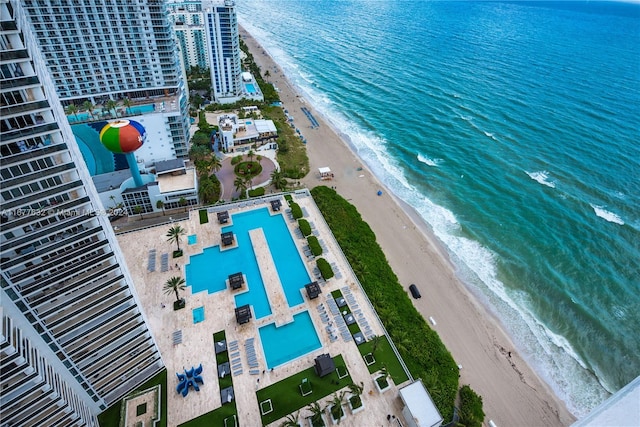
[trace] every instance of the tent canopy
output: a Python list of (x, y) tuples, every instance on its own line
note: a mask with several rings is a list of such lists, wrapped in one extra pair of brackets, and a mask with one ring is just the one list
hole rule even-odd
[(321, 176), (329, 176), (331, 173), (331, 169), (328, 167), (321, 167), (318, 169)]

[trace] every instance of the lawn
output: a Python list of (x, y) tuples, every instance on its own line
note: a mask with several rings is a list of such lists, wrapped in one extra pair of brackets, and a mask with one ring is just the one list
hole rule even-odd
[[(384, 335), (379, 338), (378, 346), (372, 354), (376, 362), (368, 366), (369, 372), (372, 373), (379, 371), (384, 365), (396, 385), (398, 385), (409, 379), (407, 374), (400, 363), (389, 342), (386, 335)], [(357, 347), (363, 356), (372, 352), (375, 341), (371, 340)]]
[[(156, 385), (160, 385), (161, 391), (161, 409), (160, 414), (161, 418), (156, 427), (166, 427), (167, 423), (167, 397), (166, 393), (167, 387), (167, 373), (166, 369), (164, 369), (148, 381), (130, 392), (129, 394), (133, 394), (137, 392), (151, 388)], [(120, 421), (122, 400), (118, 400), (114, 404), (98, 415), (98, 421), (100, 426), (105, 427), (111, 427), (120, 425)]]
[(207, 210), (205, 209), (201, 209), (203, 210), (199, 210), (199, 216), (200, 224), (205, 224), (209, 222)]
[[(289, 377), (261, 390), (257, 391), (258, 403), (270, 399), (274, 411), (262, 416), (262, 424), (267, 425), (314, 402), (319, 400), (353, 383), (350, 374), (340, 380), (336, 372), (321, 378), (317, 376), (313, 366)], [(306, 396), (302, 396), (299, 387), (305, 377), (311, 383), (312, 393)], [(338, 355), (333, 358), (336, 367), (344, 367), (345, 363), (342, 355)]]

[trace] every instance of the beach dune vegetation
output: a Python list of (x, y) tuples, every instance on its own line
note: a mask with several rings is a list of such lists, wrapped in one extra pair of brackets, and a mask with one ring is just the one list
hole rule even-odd
[(311, 190), (314, 199), (342, 250), (389, 333), (392, 340), (405, 334), (422, 339), (405, 342), (398, 349), (409, 370), (414, 378), (422, 378), (444, 420), (451, 420), (458, 390), (458, 368), (451, 354), (446, 348), (435, 331), (431, 329), (423, 317), (416, 309), (391, 268), (385, 255), (376, 240), (375, 234), (361, 216), (355, 207), (329, 187), (319, 186)]

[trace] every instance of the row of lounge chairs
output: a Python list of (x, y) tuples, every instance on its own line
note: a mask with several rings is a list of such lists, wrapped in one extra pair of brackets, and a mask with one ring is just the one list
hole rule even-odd
[(232, 341), (227, 344), (228, 348), (230, 363), (233, 376), (237, 376), (243, 373), (242, 361), (241, 361), (239, 349), (238, 344), (238, 340)]
[[(248, 364), (250, 368), (258, 368), (259, 364), (257, 359), (257, 355), (254, 346), (254, 338), (250, 338), (245, 341), (245, 351), (247, 359)], [(251, 375), (255, 375), (259, 374), (259, 370), (253, 369), (249, 371)]]
[(335, 324), (339, 331), (345, 343), (353, 339), (340, 310), (331, 294), (327, 294), (327, 304), (330, 310), (334, 317)]
[(148, 260), (148, 271), (150, 272), (154, 272), (156, 268), (156, 249), (151, 249), (150, 251), (149, 249)]
[(169, 254), (165, 253), (161, 255), (161, 272), (165, 272), (169, 270)]

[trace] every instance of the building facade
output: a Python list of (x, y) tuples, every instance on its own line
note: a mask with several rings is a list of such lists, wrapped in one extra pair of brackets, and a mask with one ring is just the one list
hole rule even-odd
[(164, 103), (176, 107), (171, 111), (157, 112), (164, 115), (167, 131), (171, 136), (177, 157), (185, 157), (188, 151), (188, 97), (184, 78), (176, 51), (175, 38), (169, 21), (165, 2), (157, 0), (104, 0), (97, 2), (90, 0), (23, 0), (23, 4), (63, 105), (81, 106), (88, 102), (96, 112), (109, 114), (113, 108), (108, 108), (109, 101), (134, 104)]
[(209, 50), (207, 40), (205, 33), (204, 18), (201, 1), (182, 1), (172, 0), (168, 1), (169, 17), (174, 29), (185, 71), (192, 67), (198, 67), (203, 70), (209, 69)]
[(213, 98), (216, 103), (232, 103), (242, 98), (243, 91), (241, 62), (237, 16), (234, 0), (203, 0), (203, 7), (205, 22), (206, 35), (210, 50), (209, 55)]
[(154, 339), (149, 331), (127, 268), (106, 216), (100, 212), (98, 196), (65, 115), (26, 13), (19, 0), (0, 0), (0, 92), (2, 99), (0, 110), (0, 200), (2, 208), (0, 235), (0, 271), (2, 310), (2, 334), (0, 338), (1, 392), (0, 397), (0, 416), (2, 425), (96, 425), (95, 416), (135, 387), (159, 372), (164, 365)]

